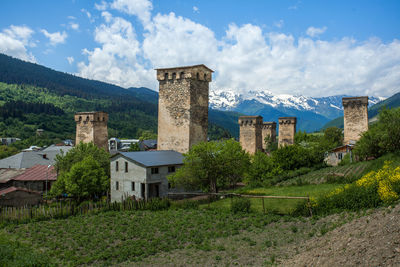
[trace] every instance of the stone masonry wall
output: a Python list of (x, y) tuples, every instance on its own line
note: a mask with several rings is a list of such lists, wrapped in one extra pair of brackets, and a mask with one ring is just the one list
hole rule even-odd
[(196, 66), (172, 68), (166, 69), (157, 69), (157, 78), (159, 82), (159, 101), (158, 124), (158, 150), (174, 150), (185, 154), (196, 143), (207, 140), (209, 83), (211, 81), (212, 71), (203, 65), (196, 65)]
[(368, 96), (362, 97), (346, 97), (342, 98), (342, 101), (344, 109), (344, 144), (350, 144), (351, 142), (355, 142), (359, 140), (362, 133), (368, 130)]
[(270, 136), (271, 140), (271, 142), (276, 142), (276, 122), (263, 122), (262, 129), (262, 146), (265, 151), (266, 149), (265, 137)]
[(86, 143), (92, 142), (99, 147), (104, 149), (108, 152), (108, 131), (107, 126), (108, 118), (108, 114), (104, 112), (81, 112), (75, 114), (74, 118), (76, 123), (76, 145), (81, 142)]
[(279, 135), (278, 146), (280, 147), (286, 145), (293, 145), (294, 143), (294, 138), (296, 131), (296, 125), (297, 121), (296, 117), (280, 117), (279, 120)]
[(241, 116), (238, 121), (240, 129), (240, 143), (243, 149), (253, 155), (256, 151), (262, 151), (262, 134), (263, 118), (260, 116)]

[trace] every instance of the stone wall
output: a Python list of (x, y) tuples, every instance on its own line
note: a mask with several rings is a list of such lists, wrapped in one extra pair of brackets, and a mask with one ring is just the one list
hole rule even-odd
[(104, 149), (108, 152), (108, 131), (107, 126), (108, 118), (108, 114), (104, 112), (98, 111), (100, 112), (84, 112), (76, 113), (74, 117), (76, 124), (76, 145), (81, 142), (86, 143), (92, 142), (99, 147)]
[(243, 149), (249, 153), (253, 154), (257, 151), (262, 151), (263, 144), (262, 137), (263, 118), (260, 116), (241, 116), (238, 121), (240, 129), (240, 143)]
[(342, 101), (344, 109), (344, 145), (354, 143), (360, 139), (362, 133), (368, 130), (368, 99), (367, 95), (362, 97), (346, 97), (342, 98)]
[(265, 137), (270, 136), (270, 139), (272, 143), (276, 142), (276, 122), (263, 122), (262, 129), (262, 146), (265, 151), (266, 149)]
[(280, 147), (286, 145), (293, 145), (294, 143), (294, 137), (296, 132), (296, 128), (297, 118), (295, 117), (280, 117), (279, 120), (279, 135), (278, 146)]
[(174, 150), (183, 153), (188, 152), (191, 146), (202, 141), (207, 141), (208, 114), (209, 83), (211, 80), (213, 71), (203, 65), (198, 65), (194, 66), (163, 69), (157, 69), (157, 79), (159, 83), (158, 138), (157, 147), (158, 150)]

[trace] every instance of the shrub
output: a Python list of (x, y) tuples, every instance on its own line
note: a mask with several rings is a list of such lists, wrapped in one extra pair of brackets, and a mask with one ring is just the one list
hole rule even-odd
[(187, 210), (192, 209), (198, 209), (199, 207), (199, 203), (198, 201), (190, 200), (182, 200), (184, 201), (180, 201), (174, 202), (173, 206), (176, 208), (181, 209)]
[[(322, 214), (330, 213), (339, 210), (359, 210), (359, 209), (376, 207), (382, 204), (390, 204), (399, 199), (400, 189), (400, 166), (394, 166), (391, 162), (386, 161), (383, 167), (377, 171), (371, 171), (355, 182), (348, 184), (329, 193), (312, 202), (312, 207), (314, 212)], [(305, 208), (305, 204), (297, 207), (296, 212), (304, 214)]]
[(232, 200), (231, 211), (234, 213), (242, 212), (247, 213), (250, 211), (251, 205), (250, 199), (246, 198), (236, 198)]
[(170, 207), (170, 203), (169, 199), (165, 198), (159, 199), (161, 198), (152, 198), (154, 199), (150, 199), (146, 204), (146, 209), (154, 211), (160, 210), (164, 210), (169, 208)]

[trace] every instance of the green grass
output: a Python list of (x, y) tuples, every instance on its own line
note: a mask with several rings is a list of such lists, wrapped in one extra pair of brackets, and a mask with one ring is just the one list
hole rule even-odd
[(237, 215), (219, 210), (170, 210), (163, 211), (105, 212), (94, 215), (78, 216), (62, 219), (7, 226), (4, 230), (0, 230), (0, 234), (9, 235), (18, 241), (32, 244), (33, 249), (40, 250), (54, 260), (58, 265), (112, 265), (127, 261), (137, 262), (148, 256), (177, 249), (193, 248), (201, 250), (211, 250), (216, 249), (209, 243), (216, 238), (233, 236), (246, 229), (261, 229), (273, 221), (279, 220), (279, 216), (267, 216), (253, 213), (245, 215), (241, 214)]
[[(236, 192), (242, 194), (259, 195), (282, 196), (304, 196), (317, 197), (322, 194), (327, 193), (343, 185), (341, 184), (323, 184), (313, 185), (296, 186), (289, 186), (261, 188), (239, 190)], [(270, 212), (282, 214), (290, 214), (296, 207), (300, 203), (305, 200), (289, 199), (264, 199), (264, 204), (267, 212)], [(231, 204), (231, 198), (225, 198), (211, 203), (209, 207), (226, 210), (230, 210)], [(251, 209), (258, 213), (262, 213), (263, 211), (262, 199), (251, 198)], [(200, 205), (201, 208), (207, 208), (209, 204)]]

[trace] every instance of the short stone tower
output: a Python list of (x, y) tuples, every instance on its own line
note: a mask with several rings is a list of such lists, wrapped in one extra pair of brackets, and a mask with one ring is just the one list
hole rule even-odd
[(262, 151), (263, 144), (262, 137), (263, 118), (260, 116), (242, 116), (238, 119), (240, 130), (240, 143), (243, 149), (253, 155), (256, 151)]
[(82, 112), (76, 113), (74, 117), (76, 124), (76, 145), (81, 142), (86, 143), (92, 142), (99, 147), (105, 149), (105, 151), (108, 151), (108, 131), (107, 126), (108, 118), (108, 114), (99, 110), (98, 112)]
[(202, 141), (207, 141), (208, 117), (209, 83), (212, 79), (212, 70), (204, 65), (195, 65), (193, 66), (157, 69), (157, 79), (159, 83), (158, 129), (158, 139), (157, 150), (174, 150), (185, 154), (193, 145)]
[(262, 146), (265, 151), (266, 149), (265, 137), (269, 136), (272, 143), (276, 142), (276, 122), (263, 122), (262, 129)]
[(342, 102), (344, 110), (344, 143), (345, 145), (349, 144), (353, 144), (360, 139), (362, 133), (368, 130), (368, 96), (364, 96), (360, 97), (343, 97)]
[(296, 128), (297, 118), (295, 117), (280, 117), (279, 120), (279, 136), (278, 145), (279, 147), (287, 145), (293, 145), (294, 143), (294, 137), (296, 132)]

